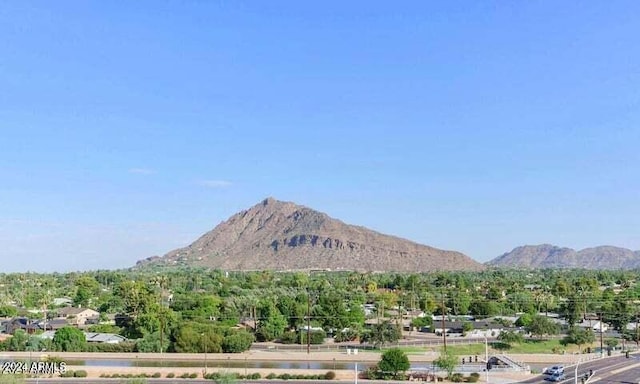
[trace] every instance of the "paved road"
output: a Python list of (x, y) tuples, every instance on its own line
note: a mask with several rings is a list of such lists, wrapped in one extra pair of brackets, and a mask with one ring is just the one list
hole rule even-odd
[[(80, 384), (119, 384), (126, 383), (130, 380), (136, 379), (86, 379), (70, 378), (64, 379), (60, 378), (56, 379), (25, 380), (29, 384)], [(261, 380), (252, 380), (247, 382), (254, 383), (283, 384), (310, 384), (314, 383), (335, 384), (350, 384), (354, 381), (328, 380), (270, 380), (265, 379)], [(216, 382), (212, 380), (196, 379), (144, 379), (146, 384), (211, 384)], [(407, 384), (407, 381), (372, 381), (359, 379), (358, 382), (363, 382), (383, 384)], [(242, 379), (237, 382), (244, 382)]]
[[(637, 384), (640, 377), (640, 355), (636, 354), (627, 359), (624, 355), (620, 356), (601, 359), (580, 363), (577, 371), (578, 383), (581, 383), (581, 378), (593, 371), (593, 376), (588, 381), (589, 384), (596, 383), (630, 383)], [(575, 365), (568, 365), (564, 367), (566, 379), (560, 382), (564, 384), (576, 383), (575, 374)], [(545, 381), (546, 375), (538, 375), (535, 377), (519, 383), (550, 383)]]

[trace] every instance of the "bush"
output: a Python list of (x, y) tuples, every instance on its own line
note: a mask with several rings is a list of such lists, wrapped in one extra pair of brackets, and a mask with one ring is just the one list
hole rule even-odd
[(173, 373), (168, 373), (166, 376), (166, 378), (174, 378), (175, 376), (175, 374)]
[(289, 380), (291, 377), (291, 375), (287, 373), (285, 373), (278, 376), (278, 378), (282, 380)]
[(250, 379), (255, 380), (261, 379), (261, 374), (259, 373), (254, 373), (250, 375)]
[(73, 377), (75, 377), (84, 378), (88, 376), (87, 371), (83, 370), (77, 370), (79, 371), (75, 371)]
[(269, 373), (266, 377), (266, 379), (272, 380), (273, 379), (277, 378), (277, 375), (274, 373)]
[(283, 333), (280, 338), (280, 342), (283, 344), (294, 344), (299, 342), (300, 340), (296, 332), (292, 331), (288, 331), (288, 332)]
[(463, 382), (463, 375), (460, 373), (453, 373), (450, 378), (450, 381), (455, 382)]
[(335, 379), (336, 375), (335, 372), (331, 371), (329, 371), (324, 375), (324, 379), (328, 380), (332, 380)]
[(476, 375), (472, 374), (467, 378), (467, 382), (474, 383), (479, 381), (479, 376), (476, 372)]
[(192, 373), (188, 375), (188, 378), (193, 379), (197, 378), (198, 376), (198, 374), (196, 373)]
[(72, 370), (68, 370), (58, 375), (63, 378), (67, 378), (74, 377), (74, 371)]
[(161, 378), (161, 374), (160, 372), (156, 372), (150, 377), (155, 378)]

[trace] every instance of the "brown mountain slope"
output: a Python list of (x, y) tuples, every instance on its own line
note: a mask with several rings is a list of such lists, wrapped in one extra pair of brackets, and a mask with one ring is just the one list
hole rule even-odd
[(532, 246), (521, 246), (488, 262), (487, 265), (497, 267), (534, 269), (539, 268), (572, 268), (595, 269), (629, 269), (640, 268), (640, 251), (634, 252), (628, 249), (610, 246), (602, 246), (576, 251), (570, 248), (562, 248), (547, 244)]
[(138, 265), (152, 264), (204, 266), (229, 270), (299, 270), (318, 269), (372, 271), (408, 271), (415, 272), (439, 270), (482, 270), (485, 266), (458, 252), (446, 251), (422, 245), (403, 239), (374, 232), (363, 227), (348, 225), (325, 214), (290, 202), (284, 202), (269, 198), (251, 208), (236, 214), (186, 247), (172, 251), (161, 258), (154, 258), (141, 261)]

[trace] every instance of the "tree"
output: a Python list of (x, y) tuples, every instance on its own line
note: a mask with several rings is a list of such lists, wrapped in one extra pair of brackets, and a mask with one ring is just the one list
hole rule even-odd
[(499, 334), (498, 339), (500, 341), (507, 344), (518, 343), (522, 343), (524, 340), (523, 336), (520, 333), (512, 331), (504, 331)]
[(592, 343), (595, 341), (595, 336), (591, 329), (586, 329), (580, 328), (573, 326), (569, 331), (567, 335), (562, 340), (562, 344), (566, 345), (569, 344), (576, 344), (581, 351), (581, 345)]
[(137, 340), (136, 344), (136, 348), (138, 352), (156, 353), (162, 350), (162, 352), (166, 352), (170, 344), (170, 341), (166, 334), (162, 334), (162, 342), (161, 344), (160, 333), (158, 330), (157, 332), (149, 333), (145, 334), (141, 339)]
[(277, 308), (273, 303), (267, 303), (262, 305), (259, 311), (261, 320), (259, 321), (256, 332), (256, 336), (259, 341), (271, 341), (277, 339), (283, 334), (284, 330), (287, 325), (287, 321)]
[(469, 321), (464, 321), (462, 324), (463, 336), (467, 334), (466, 333), (474, 329), (473, 324)]
[(64, 352), (78, 352), (83, 351), (86, 345), (86, 338), (84, 332), (75, 327), (65, 326), (65, 327), (58, 329), (55, 334), (53, 340), (53, 345), (56, 350)]
[(175, 351), (181, 353), (201, 353), (205, 352), (214, 353), (221, 353), (222, 351), (223, 336), (215, 331), (212, 327), (202, 327), (192, 322), (181, 327), (175, 331), (174, 340), (175, 338), (174, 347)]
[(244, 331), (239, 331), (225, 337), (222, 344), (222, 349), (224, 353), (240, 353), (245, 351), (249, 349), (254, 341), (254, 337), (251, 333)]
[(76, 293), (73, 301), (75, 305), (81, 307), (85, 307), (89, 305), (92, 299), (98, 295), (100, 291), (100, 286), (93, 276), (84, 275), (79, 278), (75, 283), (76, 287)]
[(13, 307), (14, 306), (2, 305), (4, 306), (0, 306), (0, 317), (9, 317), (9, 318), (17, 316), (18, 312), (17, 308)]
[(534, 336), (541, 338), (546, 335), (554, 335), (558, 333), (558, 326), (550, 319), (544, 316), (538, 315), (532, 318), (530, 323), (525, 329)]
[(374, 324), (368, 332), (364, 333), (361, 342), (367, 342), (372, 343), (376, 347), (384, 346), (385, 344), (397, 341), (401, 338), (401, 333), (397, 326), (392, 324), (388, 320), (382, 322), (378, 324)]
[(20, 329), (15, 331), (13, 335), (8, 341), (8, 351), (25, 351), (27, 346), (28, 337), (27, 333), (23, 330)]
[(434, 362), (435, 366), (447, 372), (447, 377), (451, 377), (452, 374), (458, 363), (458, 357), (453, 354), (449, 351), (445, 351), (443, 350), (438, 358)]
[(381, 359), (378, 364), (378, 368), (384, 373), (391, 373), (394, 378), (398, 378), (399, 374), (407, 371), (410, 367), (410, 363), (408, 358), (406, 354), (401, 350), (397, 348), (393, 348), (388, 350), (383, 353)]
[(524, 313), (517, 319), (514, 325), (520, 327), (526, 327), (531, 324), (531, 323), (533, 319), (533, 315), (526, 313)]

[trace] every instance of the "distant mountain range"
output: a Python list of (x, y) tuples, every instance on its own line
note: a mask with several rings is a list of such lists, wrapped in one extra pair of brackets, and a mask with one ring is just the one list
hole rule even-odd
[(640, 269), (640, 252), (612, 246), (601, 246), (578, 251), (548, 244), (520, 246), (484, 264), (479, 263), (460, 252), (443, 250), (409, 241), (401, 238), (379, 233), (360, 226), (348, 225), (323, 213), (292, 203), (268, 198), (252, 207), (237, 213), (186, 247), (174, 250), (161, 257), (157, 256), (138, 261), (136, 267), (157, 266), (198, 266), (231, 270), (310, 270), (314, 269), (333, 270), (418, 272), (441, 271), (480, 271), (487, 267), (533, 269), (555, 268), (612, 269)]
[(530, 245), (518, 247), (486, 263), (487, 266), (495, 267), (533, 269), (556, 268), (609, 269), (633, 269), (640, 268), (640, 251), (633, 251), (628, 249), (610, 246), (600, 246), (577, 251), (570, 248), (564, 248), (547, 244), (540, 245)]
[(249, 209), (241, 211), (202, 236), (189, 246), (172, 251), (161, 257), (153, 257), (138, 262), (137, 267), (156, 265), (174, 265), (199, 266), (232, 270), (302, 270), (321, 269), (336, 270), (424, 272), (442, 270), (452, 271), (456, 270), (475, 271), (483, 270), (485, 266), (459, 252), (442, 250), (400, 238), (379, 233), (360, 226), (348, 225), (323, 213), (292, 203), (268, 198)]

